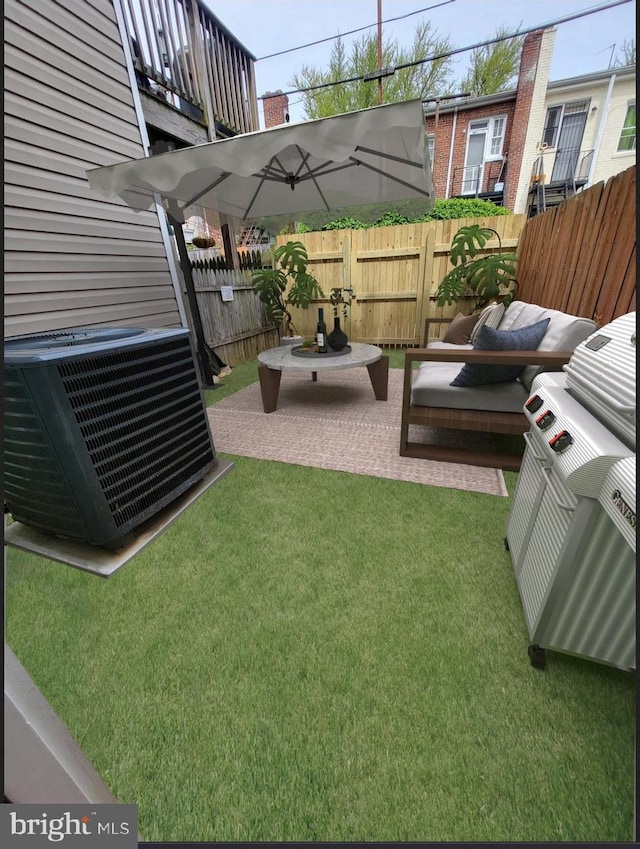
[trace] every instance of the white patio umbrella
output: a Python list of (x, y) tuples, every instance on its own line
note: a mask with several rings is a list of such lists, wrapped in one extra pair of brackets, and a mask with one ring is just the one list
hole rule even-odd
[(238, 218), (246, 219), (420, 198), (431, 209), (434, 195), (423, 110), (421, 100), (380, 106), (328, 118), (277, 127), (87, 171), (90, 187), (102, 195), (120, 198), (135, 210), (151, 209), (157, 195), (161, 196), (174, 229), (196, 336), (196, 350), (205, 385), (213, 385), (212, 357), (222, 362), (206, 343), (181, 227), (187, 208), (195, 204)]
[(149, 157), (90, 170), (87, 174), (91, 188), (109, 197), (119, 196), (134, 210), (151, 208), (154, 192), (170, 202), (171, 215), (179, 221), (187, 207), (196, 204), (242, 219), (254, 219), (272, 215), (336, 209), (378, 202), (423, 198), (431, 209), (434, 194), (422, 103), (415, 101), (385, 105), (332, 117), (275, 127)]

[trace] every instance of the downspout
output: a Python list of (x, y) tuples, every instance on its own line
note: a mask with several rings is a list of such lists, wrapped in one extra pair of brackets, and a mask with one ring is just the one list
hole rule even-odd
[(454, 105), (454, 109), (451, 134), (448, 167), (446, 185), (445, 198), (449, 198), (450, 192), (450, 181), (452, 169), (453, 156), (454, 150), (455, 136), (457, 124), (457, 115), (458, 109), (457, 105)]
[[(133, 103), (145, 157), (150, 155), (150, 144), (141, 101), (136, 79), (132, 56), (127, 46), (129, 37), (125, 23), (121, 0), (113, 0), (113, 6), (122, 44)], [(169, 268), (169, 272), (181, 322), (181, 326), (188, 327), (180, 281), (175, 261), (175, 257), (161, 199), (158, 195), (154, 194), (154, 203), (166, 256)]]
[[(235, 270), (239, 269), (238, 256), (235, 241), (235, 233), (232, 218), (226, 214), (219, 212), (218, 217), (220, 224), (224, 253), (228, 269)], [(194, 48), (198, 58), (198, 64), (202, 66), (201, 55), (206, 50), (199, 23), (198, 3), (195, 3), (195, 15), (193, 10), (193, 6), (190, 2), (189, 7), (190, 22), (194, 27)], [(208, 112), (207, 130), (209, 141), (217, 140), (215, 113), (208, 82), (208, 75), (204, 72), (205, 88), (204, 94), (206, 108)], [(194, 23), (198, 16), (198, 24)], [(206, 221), (206, 211), (204, 217)]]
[(591, 185), (604, 133), (606, 121), (612, 95), (614, 85), (617, 74), (613, 73), (610, 78), (609, 84), (607, 90), (601, 109), (601, 114), (594, 144), (594, 149), (593, 156), (587, 179), (587, 185)]
[[(210, 388), (214, 386), (213, 374), (205, 340), (201, 317), (197, 304), (193, 279), (179, 214), (176, 218), (169, 213), (179, 254), (184, 281), (191, 308), (191, 313), (196, 339), (196, 351), (202, 381), (205, 388)], [(120, 0), (114, 0), (113, 5), (121, 38), (134, 106), (145, 156), (150, 156), (150, 144), (134, 69), (132, 56), (128, 46), (128, 36)], [(181, 321), (183, 327), (188, 327), (179, 278), (163, 205), (160, 196), (154, 192), (154, 201), (171, 278)]]

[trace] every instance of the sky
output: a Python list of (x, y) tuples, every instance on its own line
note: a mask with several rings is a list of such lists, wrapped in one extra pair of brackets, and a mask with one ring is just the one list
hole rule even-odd
[[(273, 53), (339, 35), (360, 27), (371, 25), (370, 29), (342, 37), (348, 53), (350, 44), (364, 35), (377, 33), (378, 0), (205, 0), (211, 10), (241, 43), (259, 60), (255, 64), (257, 95), (279, 90), (290, 91), (292, 78), (306, 65), (319, 69), (327, 68), (334, 40), (272, 58), (261, 58)], [(431, 22), (432, 30), (441, 36), (449, 36), (456, 47), (466, 47), (491, 38), (500, 26), (527, 28), (545, 24), (571, 14), (608, 5), (611, 0), (451, 0), (382, 0), (382, 21), (430, 8), (400, 20), (383, 24), (383, 38), (395, 39), (400, 46), (410, 47), (417, 24), (425, 19)], [(632, 1), (558, 26), (549, 80), (553, 81), (606, 69), (610, 66), (613, 52), (621, 49), (623, 41), (636, 38), (636, 2)], [(289, 94), (290, 122), (305, 120), (300, 94)], [(466, 73), (470, 52), (453, 56), (455, 80), (461, 80)], [(264, 127), (262, 101), (259, 101), (260, 126)]]

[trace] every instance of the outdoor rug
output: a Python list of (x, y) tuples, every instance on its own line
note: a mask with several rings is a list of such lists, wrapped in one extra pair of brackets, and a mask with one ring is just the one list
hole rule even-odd
[[(387, 402), (375, 400), (367, 370), (363, 368), (320, 373), (315, 383), (307, 373), (284, 372), (281, 380), (277, 410), (266, 415), (263, 411), (259, 382), (252, 384), (207, 408), (216, 452), (451, 488), (507, 496), (507, 491), (501, 470), (399, 456), (403, 369), (390, 369)], [(448, 444), (464, 443), (466, 447), (488, 448), (488, 435), (411, 426), (410, 440), (430, 442), (444, 441)]]

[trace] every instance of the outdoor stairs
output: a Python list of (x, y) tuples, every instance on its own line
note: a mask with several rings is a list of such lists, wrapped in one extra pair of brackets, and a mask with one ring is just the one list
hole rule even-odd
[(536, 183), (530, 188), (528, 196), (527, 215), (528, 218), (532, 217), (553, 207), (557, 206), (575, 194), (581, 188), (586, 184), (586, 179), (578, 180), (563, 180), (547, 184), (541, 183)]

